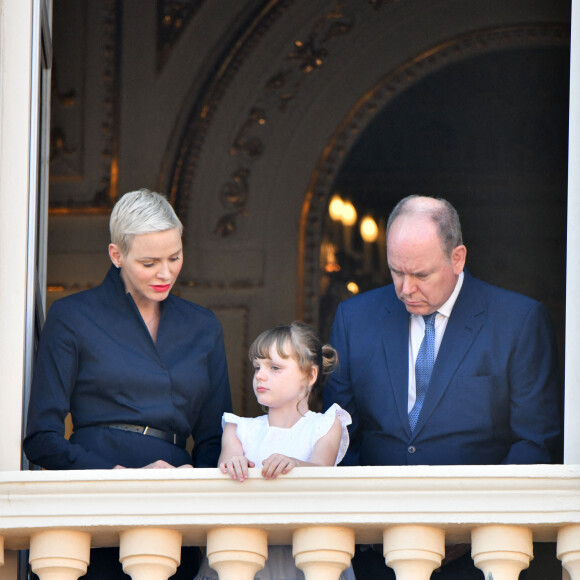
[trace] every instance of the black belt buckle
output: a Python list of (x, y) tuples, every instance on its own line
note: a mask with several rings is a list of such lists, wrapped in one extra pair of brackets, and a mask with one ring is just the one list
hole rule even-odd
[(186, 447), (186, 440), (175, 433), (166, 432), (149, 426), (144, 426), (131, 424), (117, 423), (104, 423), (100, 425), (111, 428), (138, 433), (147, 436), (158, 438), (175, 445), (183, 449)]
[(149, 426), (145, 426), (143, 429), (142, 434), (161, 438), (164, 440), (184, 448), (184, 445), (178, 445), (178, 443), (181, 438), (175, 433), (171, 433), (162, 431), (152, 428)]

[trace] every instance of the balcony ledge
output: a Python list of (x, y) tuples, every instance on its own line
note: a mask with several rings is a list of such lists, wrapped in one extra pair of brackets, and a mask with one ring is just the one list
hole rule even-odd
[(181, 531), (184, 545), (205, 545), (207, 532), (215, 527), (236, 526), (259, 528), (266, 531), (270, 544), (289, 544), (295, 529), (312, 525), (345, 526), (355, 530), (357, 543), (382, 543), (383, 528), (397, 524), (431, 525), (445, 530), (446, 542), (469, 542), (473, 527), (490, 524), (520, 525), (532, 530), (535, 542), (554, 542), (561, 526), (580, 523), (580, 465), (511, 465), (507, 466), (436, 466), (301, 468), (275, 480), (265, 481), (257, 469), (250, 470), (250, 479), (241, 484), (232, 480), (217, 469), (46, 471), (0, 472), (0, 534), (4, 539), (6, 549), (27, 549), (31, 535), (38, 531), (56, 529), (88, 531), (91, 535), (93, 547), (118, 545), (120, 531), (138, 527), (160, 527)]

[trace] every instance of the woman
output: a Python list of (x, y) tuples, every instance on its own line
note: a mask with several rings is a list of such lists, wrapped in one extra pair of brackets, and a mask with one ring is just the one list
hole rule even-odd
[[(114, 207), (110, 220), (111, 241), (109, 255), (113, 264), (101, 286), (56, 301), (49, 312), (39, 344), (30, 400), (24, 451), (31, 462), (48, 469), (167, 468), (180, 466), (215, 467), (220, 450), (222, 413), (232, 409), (222, 331), (216, 317), (206, 309), (170, 294), (182, 266), (182, 225), (171, 206), (163, 196), (145, 189), (125, 194)], [(69, 441), (64, 438), (64, 419), (70, 411), (75, 429)], [(185, 441), (191, 434), (195, 442), (192, 458), (185, 448)]]

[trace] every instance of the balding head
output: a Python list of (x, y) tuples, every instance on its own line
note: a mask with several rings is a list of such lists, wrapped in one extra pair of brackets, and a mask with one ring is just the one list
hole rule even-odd
[(438, 235), (445, 255), (450, 258), (454, 248), (463, 244), (461, 228), (458, 214), (454, 207), (445, 199), (414, 195), (402, 199), (395, 207), (388, 218), (386, 233), (387, 233), (387, 241), (390, 229), (395, 220), (402, 217), (410, 218), (415, 217), (419, 219), (425, 219), (434, 223), (437, 229)]
[(426, 315), (435, 312), (450, 298), (465, 264), (466, 249), (461, 240), (461, 232), (456, 211), (447, 201), (427, 197), (413, 196), (401, 201), (394, 209), (389, 219), (387, 233), (387, 260), (397, 295), (411, 314)]

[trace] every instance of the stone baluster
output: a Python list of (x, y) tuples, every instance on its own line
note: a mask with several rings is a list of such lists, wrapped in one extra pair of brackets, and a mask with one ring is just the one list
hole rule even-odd
[(207, 555), (210, 566), (218, 572), (220, 580), (253, 580), (255, 574), (264, 567), (268, 552), (267, 543), (267, 533), (261, 529), (237, 527), (216, 528), (209, 531), (207, 538)]
[(338, 580), (342, 571), (349, 567), (354, 554), (355, 544), (355, 535), (354, 530), (345, 527), (329, 526), (309, 526), (295, 531), (293, 535), (293, 553), (297, 567), (304, 572), (306, 580)]
[(562, 565), (569, 575), (572, 580), (580, 580), (580, 524), (575, 524), (562, 527), (558, 532), (557, 541), (557, 556), (562, 561)]
[(440, 566), (445, 552), (445, 535), (444, 530), (430, 526), (414, 525), (397, 525), (385, 529), (383, 533), (383, 549), (386, 564), (395, 570), (397, 580), (429, 580), (432, 572)]
[(42, 580), (75, 580), (86, 573), (90, 558), (90, 552), (91, 538), (89, 533), (69, 530), (47, 530), (32, 534), (30, 541), (30, 547), (29, 560), (32, 571)]
[(150, 528), (145, 527), (129, 529), (120, 532), (120, 559), (125, 573), (130, 575), (133, 580), (165, 580), (175, 573), (180, 562), (182, 537), (181, 533), (175, 530), (160, 528)]
[(525, 527), (508, 525), (487, 525), (472, 529), (472, 556), (476, 566), (482, 570), (486, 579), (491, 576), (495, 580), (518, 580), (519, 575), (522, 570), (528, 568), (530, 561), (533, 556), (533, 540), (531, 530)]

